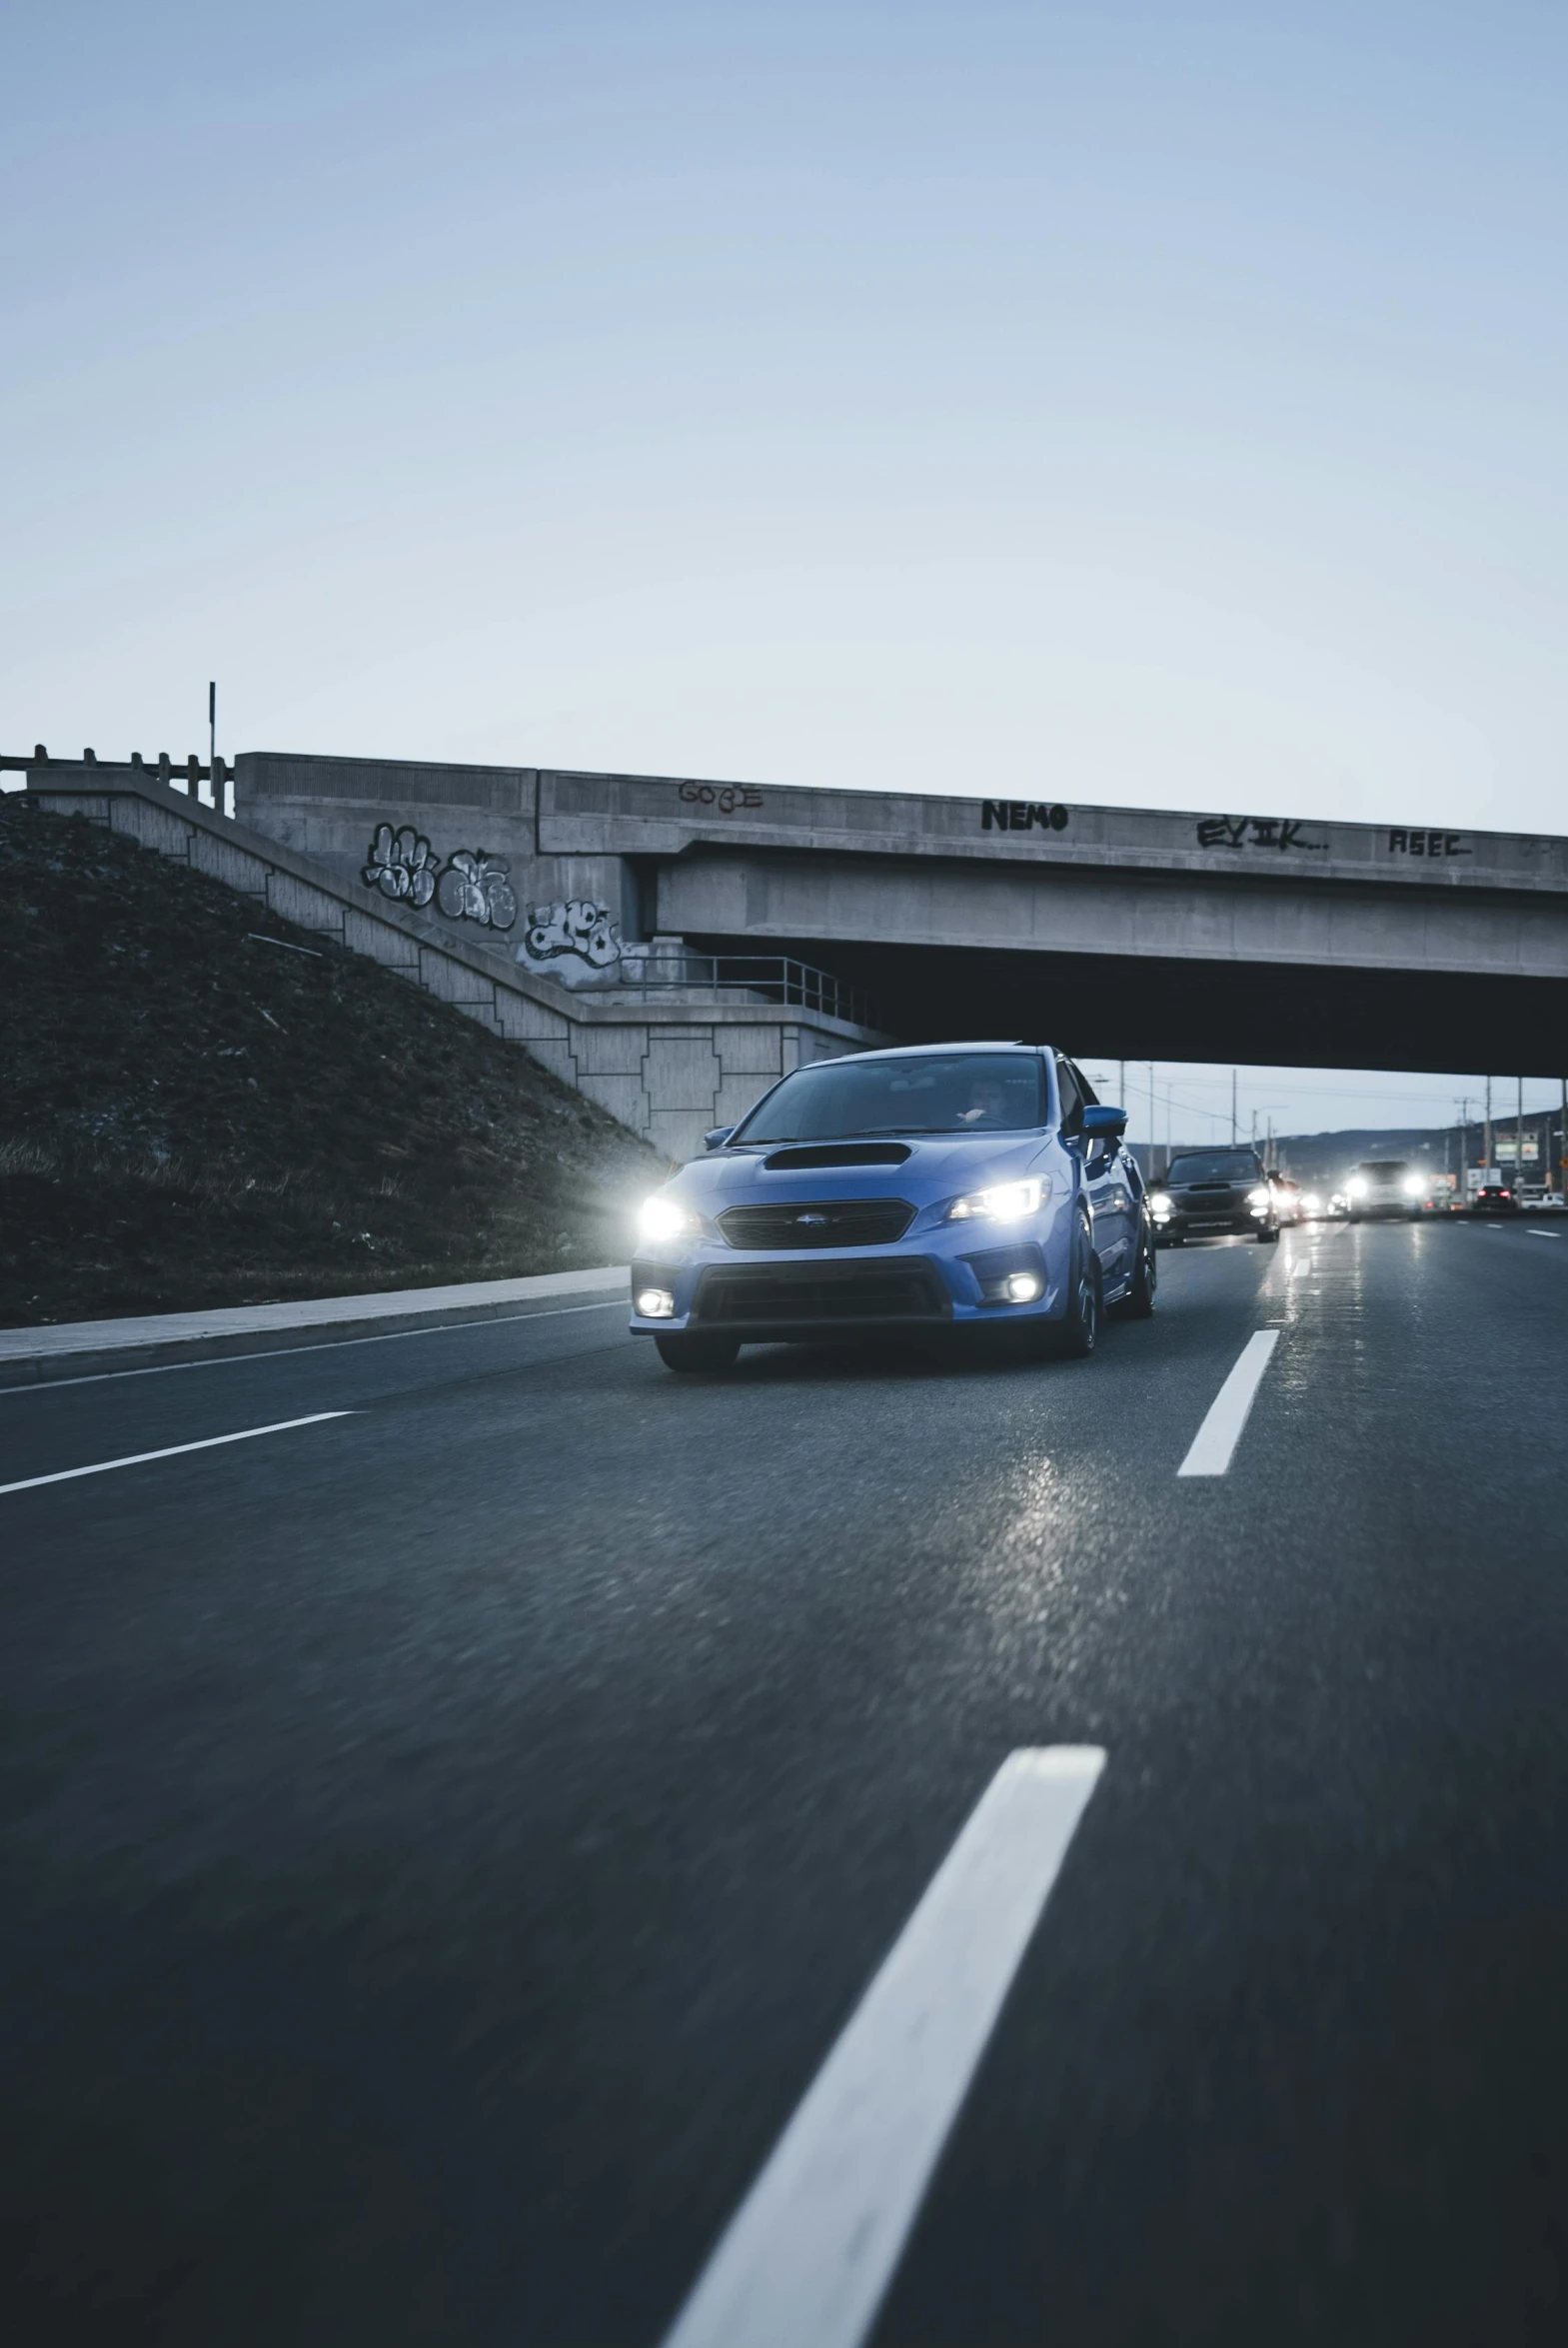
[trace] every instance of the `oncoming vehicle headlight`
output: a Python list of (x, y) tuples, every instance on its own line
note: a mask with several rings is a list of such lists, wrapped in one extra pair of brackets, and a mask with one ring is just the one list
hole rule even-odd
[(1173, 1211), (1173, 1202), (1167, 1191), (1155, 1190), (1149, 1195), (1149, 1206), (1151, 1214), (1158, 1220), (1167, 1219)]
[(1255, 1211), (1265, 1211), (1271, 1202), (1271, 1194), (1267, 1185), (1260, 1184), (1253, 1187), (1247, 1194), (1247, 1203)]
[(1409, 1174), (1404, 1178), (1402, 1186), (1406, 1197), (1415, 1198), (1420, 1196), (1425, 1186), (1421, 1176), (1417, 1174)]
[(702, 1230), (701, 1216), (665, 1193), (655, 1193), (645, 1200), (639, 1212), (638, 1222), (639, 1236), (644, 1241), (654, 1243), (695, 1235)]
[(1363, 1197), (1368, 1194), (1369, 1184), (1365, 1176), (1357, 1175), (1351, 1178), (1347, 1185), (1348, 1195), (1353, 1198)]
[(1008, 1222), (1021, 1220), (1036, 1212), (1048, 1190), (1048, 1178), (1028, 1177), (995, 1185), (956, 1198), (948, 1210), (948, 1220), (977, 1218)]
[(1321, 1197), (1316, 1192), (1308, 1191), (1303, 1193), (1300, 1202), (1303, 1213), (1314, 1214), (1320, 1213), (1322, 1206)]

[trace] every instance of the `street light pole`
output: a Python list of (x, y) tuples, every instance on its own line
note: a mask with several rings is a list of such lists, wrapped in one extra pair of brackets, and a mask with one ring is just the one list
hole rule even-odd
[(1492, 1078), (1486, 1077), (1483, 1174), (1489, 1179), (1493, 1170), (1492, 1165), (1493, 1136), (1492, 1129)]

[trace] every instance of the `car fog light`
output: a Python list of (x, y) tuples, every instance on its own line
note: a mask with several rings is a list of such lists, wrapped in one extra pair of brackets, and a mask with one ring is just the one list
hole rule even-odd
[(1035, 1300), (1041, 1292), (1041, 1282), (1033, 1272), (1014, 1272), (1007, 1277), (1005, 1284), (1008, 1300), (1020, 1304)]
[(663, 1288), (649, 1287), (639, 1292), (636, 1298), (636, 1306), (639, 1316), (647, 1318), (662, 1318), (673, 1317), (675, 1312), (675, 1300), (671, 1291)]

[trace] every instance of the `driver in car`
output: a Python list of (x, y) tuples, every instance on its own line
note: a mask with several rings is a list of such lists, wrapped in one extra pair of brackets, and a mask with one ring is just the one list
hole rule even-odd
[(1004, 1089), (998, 1084), (987, 1080), (978, 1080), (971, 1086), (969, 1107), (959, 1113), (959, 1123), (971, 1127), (1003, 1122), (1005, 1109)]

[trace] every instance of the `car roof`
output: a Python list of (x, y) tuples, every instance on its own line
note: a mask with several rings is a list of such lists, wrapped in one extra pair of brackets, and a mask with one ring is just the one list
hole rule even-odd
[[(831, 1065), (840, 1065), (847, 1060), (862, 1061), (930, 1055), (937, 1056), (976, 1052), (1037, 1057), (1051, 1053), (1055, 1048), (1046, 1045), (1021, 1042), (1017, 1040), (956, 1040), (951, 1042), (890, 1047), (866, 1052), (833, 1056)], [(807, 1064), (813, 1067), (829, 1065), (825, 1060)]]

